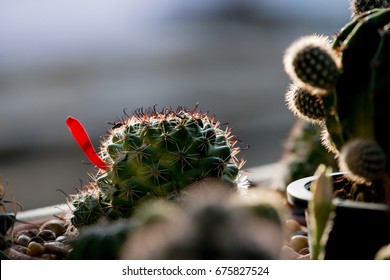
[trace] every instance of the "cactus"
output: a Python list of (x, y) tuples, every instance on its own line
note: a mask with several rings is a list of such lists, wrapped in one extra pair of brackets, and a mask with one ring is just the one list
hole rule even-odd
[(136, 227), (136, 225), (132, 220), (118, 221), (120, 220), (107, 224), (95, 224), (84, 228), (80, 231), (79, 235), (70, 241), (72, 249), (67, 257), (70, 260), (114, 260), (119, 258), (121, 248), (126, 239)]
[(321, 131), (320, 127), (310, 122), (305, 121), (304, 118), (298, 118), (290, 131), (288, 136), (285, 141), (283, 153), (280, 162), (286, 166), (285, 174), (283, 177), (283, 186), (286, 186), (292, 182), (297, 180), (314, 174), (320, 164), (324, 164), (327, 166), (332, 167), (333, 170), (337, 169), (337, 162), (331, 153), (329, 153), (321, 143)]
[[(208, 180), (204, 186), (198, 185), (185, 194), (181, 203), (174, 213), (162, 205), (157, 205), (158, 213), (166, 213), (157, 215), (157, 220), (148, 218), (149, 222), (132, 234), (123, 247), (122, 259), (161, 259), (165, 260), (182, 259), (278, 259), (283, 241), (283, 234), (282, 217), (288, 213), (283, 196), (273, 190), (265, 189), (249, 188), (245, 194), (228, 191), (227, 186), (221, 186), (217, 180)], [(142, 208), (143, 212), (150, 216), (149, 204), (145, 203)]]
[(131, 216), (135, 206), (150, 197), (173, 197), (192, 183), (208, 178), (217, 178), (235, 187), (239, 177), (239, 170), (245, 161), (237, 159), (236, 155), (240, 152), (240, 148), (234, 147), (237, 142), (230, 129), (223, 130), (220, 123), (198, 109), (191, 110), (180, 107), (176, 110), (166, 108), (159, 112), (154, 107), (147, 110), (137, 110), (133, 116), (126, 115), (120, 122), (116, 123), (102, 142), (99, 154), (95, 151), (87, 134), (81, 124), (75, 119), (70, 116), (67, 120), (67, 124), (76, 140), (88, 157), (99, 169), (93, 182), (83, 190), (73, 196), (72, 203), (75, 208), (71, 220), (72, 224), (77, 228), (83, 225), (93, 224), (103, 217), (109, 220), (114, 220)]
[(373, 187), (382, 190), (389, 189), (390, 164), (388, 160), (390, 152), (390, 137), (388, 131), (388, 108), (390, 104), (390, 1), (356, 0), (351, 2), (352, 18), (332, 39), (316, 35), (311, 35), (303, 37), (294, 42), (286, 51), (284, 59), (285, 70), (292, 80), (292, 85), (286, 94), (287, 107), (298, 116), (317, 124), (322, 130), (322, 143), (329, 151), (333, 152), (338, 160), (340, 171), (346, 171), (349, 179), (355, 183)]

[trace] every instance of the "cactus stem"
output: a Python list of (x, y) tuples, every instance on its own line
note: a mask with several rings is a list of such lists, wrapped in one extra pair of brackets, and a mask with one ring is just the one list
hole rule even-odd
[(68, 127), (72, 135), (82, 150), (90, 161), (96, 166), (101, 169), (105, 170), (109, 169), (106, 163), (99, 157), (92, 144), (89, 136), (80, 121), (70, 116), (66, 119), (66, 124)]
[(325, 112), (327, 118), (326, 125), (326, 126), (328, 130), (332, 141), (337, 149), (340, 149), (341, 147), (344, 143), (344, 141), (342, 133), (342, 129), (339, 117), (336, 112), (337, 104), (337, 96), (334, 90), (323, 96), (323, 101), (325, 105), (325, 108), (327, 108)]

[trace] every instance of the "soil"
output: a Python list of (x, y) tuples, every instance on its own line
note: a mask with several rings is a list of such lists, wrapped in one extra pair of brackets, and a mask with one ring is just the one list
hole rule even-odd
[(376, 182), (372, 184), (361, 183), (353, 182), (346, 177), (342, 175), (334, 179), (334, 195), (336, 198), (353, 200), (356, 201), (370, 202), (377, 203), (386, 203), (387, 197), (385, 189), (383, 186), (384, 184), (380, 182)]

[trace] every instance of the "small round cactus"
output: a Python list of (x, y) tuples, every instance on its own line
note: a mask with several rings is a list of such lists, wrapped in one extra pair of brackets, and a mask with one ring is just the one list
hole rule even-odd
[(222, 129), (220, 123), (197, 109), (191, 110), (179, 107), (176, 111), (167, 107), (160, 112), (154, 108), (136, 111), (134, 115), (127, 116), (113, 127), (102, 141), (99, 153), (95, 152), (89, 139), (81, 124), (75, 118), (69, 117), (67, 123), (73, 135), (80, 146), (89, 158), (100, 169), (88, 189), (81, 191), (73, 197), (72, 202), (75, 208), (71, 220), (73, 225), (77, 227), (94, 223), (102, 216), (110, 220), (131, 216), (135, 206), (150, 197), (173, 197), (192, 183), (209, 178), (217, 178), (235, 187), (239, 177), (239, 171), (245, 161), (237, 159), (236, 155), (240, 152), (240, 148), (234, 147), (237, 142), (230, 129)]
[(321, 95), (323, 93), (319, 90), (313, 90), (300, 84), (293, 84), (290, 88), (286, 95), (286, 100), (288, 108), (295, 114), (306, 120), (310, 122), (320, 123), (324, 121), (325, 115), (325, 109)]
[(343, 171), (348, 172), (349, 176), (353, 176), (353, 179), (363, 181), (363, 182), (367, 181), (371, 182), (380, 179), (383, 175), (385, 170), (386, 162), (386, 155), (381, 147), (377, 143), (372, 140), (368, 139), (354, 139), (345, 145), (342, 149), (340, 153), (340, 169)]
[(316, 88), (327, 89), (332, 88), (335, 84), (340, 73), (340, 70), (338, 64), (338, 60), (331, 47), (329, 40), (323, 36), (312, 35), (303, 37), (293, 43), (287, 50), (284, 59), (284, 63), (286, 71), (293, 80), (298, 80)]

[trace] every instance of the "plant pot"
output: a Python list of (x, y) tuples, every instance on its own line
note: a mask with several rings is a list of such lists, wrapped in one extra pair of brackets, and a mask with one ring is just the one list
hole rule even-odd
[[(335, 198), (332, 203), (335, 205), (335, 214), (334, 223), (329, 235), (328, 241), (325, 248), (325, 259), (344, 260), (355, 260), (360, 259), (365, 260), (374, 259), (376, 254), (381, 247), (390, 243), (390, 209), (386, 204), (362, 202), (347, 200), (343, 200)], [(287, 186), (287, 198), (289, 203), (296, 208), (307, 209), (308, 201), (312, 199), (312, 193), (310, 189), (311, 182), (316, 179), (316, 176), (311, 176), (293, 182)], [(333, 179), (340, 178), (344, 173), (331, 173)]]

